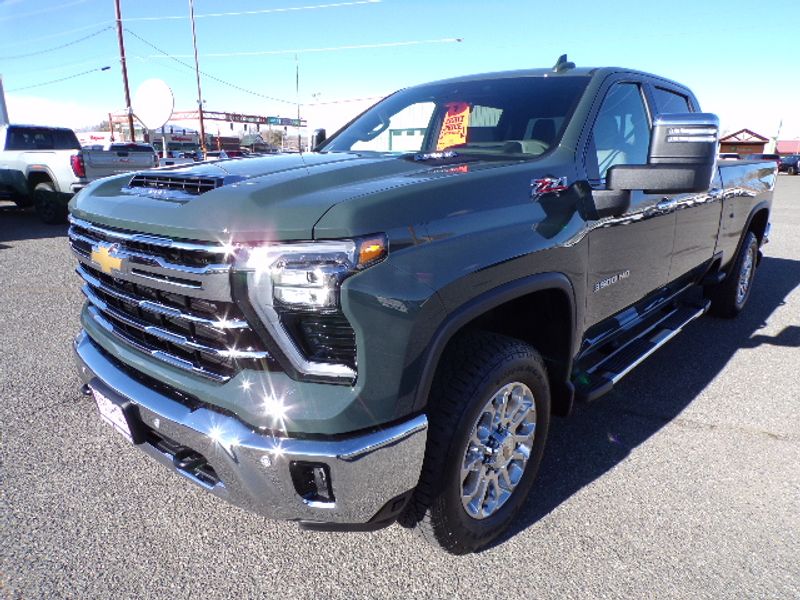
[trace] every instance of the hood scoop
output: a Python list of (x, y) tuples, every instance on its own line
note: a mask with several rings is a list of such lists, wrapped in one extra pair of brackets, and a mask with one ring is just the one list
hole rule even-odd
[(245, 177), (233, 175), (218, 176), (160, 173), (138, 173), (131, 178), (126, 187), (122, 188), (123, 193), (179, 202), (186, 202), (198, 196), (223, 186), (242, 181)]

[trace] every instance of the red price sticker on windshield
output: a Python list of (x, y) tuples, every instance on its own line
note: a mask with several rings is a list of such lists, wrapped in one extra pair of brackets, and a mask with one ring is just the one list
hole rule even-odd
[(436, 150), (440, 151), (449, 147), (466, 143), (470, 109), (469, 104), (462, 102), (447, 103), (447, 112), (444, 119), (437, 143)]

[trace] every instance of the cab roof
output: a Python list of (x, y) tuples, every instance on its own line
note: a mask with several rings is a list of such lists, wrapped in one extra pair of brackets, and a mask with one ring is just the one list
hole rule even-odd
[(573, 67), (556, 72), (553, 68), (539, 68), (492, 72), (461, 76), (426, 83), (419, 85), (436, 84), (446, 84), (495, 79), (551, 77), (555, 78), (570, 77), (582, 77), (591, 78), (596, 76), (603, 77), (617, 73), (627, 73), (661, 80), (678, 88), (686, 89), (685, 85), (661, 76), (633, 69), (618, 67)]

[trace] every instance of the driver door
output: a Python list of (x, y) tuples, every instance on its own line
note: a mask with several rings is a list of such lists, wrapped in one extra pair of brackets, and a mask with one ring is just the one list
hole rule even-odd
[[(588, 240), (589, 252), (588, 289), (585, 326), (589, 327), (623, 310), (667, 283), (675, 233), (675, 213), (667, 209), (664, 196), (647, 194), (642, 191), (632, 191), (630, 207), (622, 216), (590, 222)], [(605, 189), (605, 179), (608, 169), (615, 165), (632, 164), (646, 164), (651, 134), (651, 119), (640, 82), (624, 81), (614, 82), (608, 89), (593, 124), (586, 153), (586, 169), (589, 182), (594, 189)]]

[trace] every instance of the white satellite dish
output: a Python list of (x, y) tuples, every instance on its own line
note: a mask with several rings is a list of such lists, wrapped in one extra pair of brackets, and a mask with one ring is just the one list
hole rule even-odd
[(174, 107), (174, 96), (168, 85), (162, 79), (147, 79), (139, 86), (135, 94), (133, 102), (133, 111), (136, 116), (144, 125), (147, 129), (154, 130), (161, 128), (168, 122), (172, 115)]

